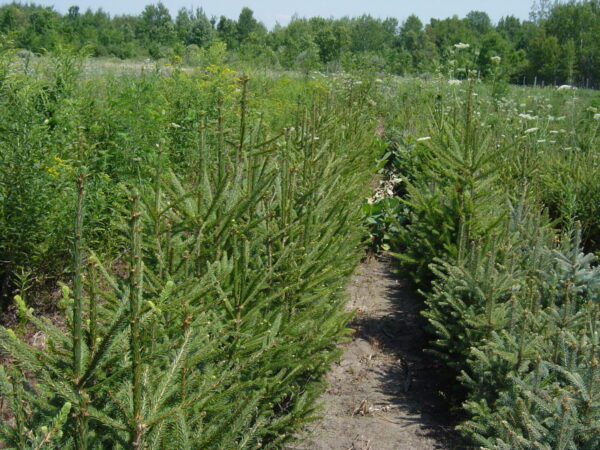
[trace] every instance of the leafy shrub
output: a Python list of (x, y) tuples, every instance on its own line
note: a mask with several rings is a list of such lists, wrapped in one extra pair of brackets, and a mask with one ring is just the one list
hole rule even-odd
[(395, 241), (395, 237), (400, 231), (404, 221), (404, 210), (403, 205), (400, 199), (396, 197), (385, 198), (373, 203), (365, 203), (363, 206), (363, 211), (366, 217), (366, 221), (370, 229), (370, 247), (374, 252), (384, 251), (388, 251), (392, 249), (391, 245)]

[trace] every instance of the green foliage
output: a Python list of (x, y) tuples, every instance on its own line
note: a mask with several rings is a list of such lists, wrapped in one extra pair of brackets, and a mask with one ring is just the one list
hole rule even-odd
[(403, 262), (403, 267), (417, 283), (425, 283), (432, 280), (428, 265), (434, 258), (439, 257), (453, 261), (460, 259), (464, 246), (494, 233), (505, 213), (504, 203), (501, 193), (494, 188), (499, 173), (494, 163), (501, 154), (489, 150), (490, 145), (489, 136), (479, 124), (473, 113), (473, 94), (471, 86), (467, 93), (467, 102), (464, 121), (447, 122), (444, 118), (431, 124), (431, 132), (436, 134), (433, 140), (429, 135), (421, 144), (424, 148), (419, 153), (416, 170), (408, 184), (406, 203), (409, 209), (408, 224), (398, 235), (399, 252), (397, 256)]
[[(46, 337), (42, 348), (29, 344), (11, 330), (0, 326), (0, 350), (12, 358), (8, 370), (0, 370), (0, 394), (8, 399), (14, 419), (0, 426), (0, 441), (15, 448), (37, 448), (44, 445), (69, 448), (277, 448), (293, 438), (293, 431), (312, 417), (322, 378), (337, 355), (336, 344), (345, 337), (344, 284), (362, 253), (363, 221), (361, 206), (368, 182), (376, 168), (374, 128), (369, 109), (349, 108), (349, 94), (343, 85), (266, 79), (255, 83), (225, 68), (213, 66), (194, 75), (175, 70), (171, 75), (149, 74), (134, 78), (71, 79), (69, 86), (82, 106), (71, 111), (71, 121), (85, 127), (70, 158), (78, 157), (69, 181), (77, 174), (78, 183), (59, 195), (62, 202), (73, 205), (60, 217), (71, 222), (75, 216), (72, 275), (62, 289), (62, 327), (37, 314), (33, 306), (50, 300), (14, 297), (21, 319)], [(113, 235), (113, 250), (96, 243), (93, 221), (105, 224), (104, 232)], [(98, 197), (115, 192), (110, 210), (99, 209)], [(60, 141), (61, 128), (44, 129), (47, 142)], [(99, 187), (95, 180), (108, 178), (112, 183)], [(280, 104), (281, 110), (270, 111), (263, 106)]]
[(370, 229), (370, 241), (369, 245), (372, 251), (377, 252), (384, 251), (388, 251), (392, 249), (391, 245), (395, 242), (395, 236), (401, 231), (401, 227), (404, 223), (404, 211), (402, 203), (400, 199), (396, 197), (390, 197), (381, 199), (373, 203), (367, 203), (363, 205), (363, 211), (366, 217), (366, 221)]
[[(498, 94), (493, 78), (488, 86), (474, 82), (430, 83), (438, 90), (434, 96), (426, 88), (414, 95), (401, 91), (395, 95), (398, 110), (408, 108), (408, 113), (397, 113), (389, 168), (407, 182), (407, 188), (395, 192), (406, 206), (408, 223), (395, 235), (400, 266), (420, 288), (425, 300), (423, 314), (428, 320), (432, 339), (429, 351), (445, 363), (450, 387), (444, 394), (463, 420), (458, 428), (470, 444), (491, 449), (572, 448), (597, 449), (600, 403), (598, 384), (598, 308), (600, 297), (600, 271), (594, 255), (585, 251), (597, 251), (597, 184), (589, 180), (597, 178), (597, 148), (598, 120), (595, 95), (563, 88), (555, 91), (509, 88)], [(427, 113), (421, 113), (419, 121), (410, 122), (413, 98), (419, 98)], [(417, 90), (413, 83), (395, 89)], [(393, 110), (393, 101), (385, 105)]]
[[(78, 156), (74, 150), (68, 159), (64, 154), (65, 148), (71, 148), (78, 139), (77, 123), (70, 120), (74, 110), (80, 106), (71, 99), (73, 81), (78, 71), (78, 59), (68, 54), (50, 60), (48, 69), (51, 74), (47, 79), (30, 80), (25, 72), (11, 70), (12, 58), (11, 54), (4, 54), (0, 63), (4, 74), (0, 88), (3, 92), (0, 113), (3, 118), (2, 134), (2, 164), (0, 168), (0, 231), (2, 238), (0, 245), (0, 276), (3, 296), (7, 296), (12, 286), (11, 275), (18, 267), (44, 267), (49, 269), (47, 257), (61, 257), (66, 250), (61, 232), (66, 225), (65, 219), (72, 208), (61, 193), (72, 189), (69, 177)], [(48, 138), (53, 131), (53, 139)]]
[(504, 326), (493, 331), (479, 344), (472, 347), (463, 380), (470, 393), (464, 407), (473, 416), (460, 428), (476, 442), (488, 448), (567, 448), (590, 449), (597, 447), (597, 434), (600, 423), (598, 377), (598, 298), (600, 275), (598, 268), (592, 266), (594, 257), (580, 253), (577, 241), (566, 253), (555, 251), (551, 255), (543, 254), (549, 263), (543, 265), (540, 278), (532, 280), (525, 290), (513, 293), (505, 308), (504, 316), (509, 319)]
[[(463, 18), (433, 19), (425, 25), (413, 14), (402, 24), (395, 18), (376, 18), (369, 15), (336, 19), (317, 17), (307, 18), (293, 17), (289, 24), (268, 30), (255, 16), (251, 8), (243, 7), (236, 21), (223, 16), (218, 20), (210, 17), (200, 8), (181, 8), (174, 18), (161, 2), (147, 5), (139, 15), (112, 16), (101, 10), (80, 12), (79, 7), (73, 5), (64, 16), (48, 7), (28, 4), (13, 3), (0, 7), (0, 33), (12, 41), (12, 46), (41, 54), (66, 45), (79, 49), (87, 47), (97, 56), (169, 58), (174, 54), (182, 57), (183, 49), (193, 45), (206, 49), (215, 38), (226, 44), (230, 61), (282, 67), (304, 71), (326, 69), (331, 71), (368, 69), (401, 75), (434, 73), (456, 59), (451, 52), (456, 44), (467, 43), (474, 52), (476, 63), (471, 68), (482, 77), (509, 80), (513, 82), (540, 85), (575, 84), (587, 87), (597, 86), (600, 78), (598, 70), (599, 8), (596, 0), (577, 2), (544, 2), (535, 8), (530, 21), (522, 21), (512, 16), (503, 17), (494, 25), (485, 11), (471, 11)], [(490, 58), (500, 57), (499, 63)]]

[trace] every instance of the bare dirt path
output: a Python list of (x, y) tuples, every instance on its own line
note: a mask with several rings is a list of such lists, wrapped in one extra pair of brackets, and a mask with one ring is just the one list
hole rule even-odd
[(308, 426), (300, 441), (287, 446), (285, 450), (355, 450), (454, 449), (460, 448), (448, 414), (438, 396), (440, 368), (433, 360), (421, 351), (427, 340), (422, 328), (423, 321), (419, 313), (420, 301), (390, 270), (391, 263), (387, 260), (371, 258), (360, 265), (348, 287), (350, 297), (348, 309), (358, 312), (350, 325), (355, 331), (351, 342), (345, 344), (342, 360), (334, 366), (328, 376), (329, 387), (320, 400), (323, 406), (322, 419)]

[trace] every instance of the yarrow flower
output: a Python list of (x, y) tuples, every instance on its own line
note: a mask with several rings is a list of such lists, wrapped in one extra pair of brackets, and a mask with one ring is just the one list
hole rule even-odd
[(471, 46), (467, 43), (464, 43), (460, 42), (456, 44), (453, 46), (457, 49), (466, 49), (470, 47)]
[(492, 56), (491, 59), (492, 62), (498, 64), (501, 62), (501, 57), (499, 56)]
[(562, 85), (558, 87), (557, 90), (561, 91), (563, 90), (567, 90), (576, 89), (576, 88), (570, 85)]
[(593, 118), (596, 120), (600, 120), (600, 113), (595, 113), (597, 114), (594, 114)]
[(416, 139), (417, 142), (422, 142), (430, 140), (432, 138), (429, 136), (425, 136), (427, 137), (421, 137)]
[(455, 79), (450, 79), (452, 80), (448, 80), (448, 84), (453, 86), (455, 85), (459, 85), (463, 82), (461, 80)]
[(526, 130), (525, 130), (524, 134), (530, 134), (535, 132), (538, 131), (539, 128), (530, 128)]

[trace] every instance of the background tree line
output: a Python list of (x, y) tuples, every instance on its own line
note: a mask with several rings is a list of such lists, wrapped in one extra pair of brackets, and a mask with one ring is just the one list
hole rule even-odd
[(37, 53), (55, 49), (60, 46), (89, 47), (94, 56), (112, 56), (120, 58), (145, 57), (157, 58), (178, 56), (193, 64), (204, 56), (216, 55), (228, 58), (230, 62), (250, 61), (287, 69), (316, 70), (349, 70), (367, 68), (401, 75), (430, 73), (444, 68), (454, 76), (460, 77), (460, 71), (452, 70), (452, 65), (466, 63), (455, 56), (455, 43), (469, 43), (469, 69), (477, 70), (482, 77), (493, 74), (517, 83), (574, 84), (596, 87), (600, 78), (600, 0), (557, 2), (542, 0), (534, 4), (530, 19), (523, 21), (513, 16), (502, 17), (495, 25), (486, 12), (472, 11), (463, 18), (432, 19), (426, 25), (414, 14), (402, 22), (395, 18), (378, 19), (368, 15), (351, 18), (294, 17), (287, 26), (276, 25), (271, 31), (255, 18), (252, 9), (243, 8), (237, 19), (210, 17), (200, 8), (195, 9), (181, 8), (174, 18), (162, 2), (149, 5), (138, 15), (112, 16), (101, 9), (81, 11), (79, 7), (73, 5), (64, 16), (52, 8), (31, 4), (13, 3), (0, 7), (0, 32), (11, 45)]

